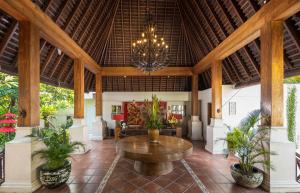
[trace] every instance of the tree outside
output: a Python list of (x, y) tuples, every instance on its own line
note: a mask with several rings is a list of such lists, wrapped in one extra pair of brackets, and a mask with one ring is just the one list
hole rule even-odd
[[(73, 106), (74, 94), (73, 90), (57, 87), (52, 86), (41, 83), (40, 86), (40, 96), (41, 118), (47, 120), (53, 116), (54, 116), (57, 111), (61, 109), (66, 109)], [(5, 74), (0, 72), (0, 115), (5, 113), (10, 112), (18, 114), (18, 77)]]

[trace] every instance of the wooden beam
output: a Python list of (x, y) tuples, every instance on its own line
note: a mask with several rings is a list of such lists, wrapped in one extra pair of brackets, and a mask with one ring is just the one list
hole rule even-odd
[(18, 62), (19, 84), (19, 112), (23, 112), (18, 117), (18, 127), (32, 127), (40, 125), (40, 101), (39, 97), (40, 71), (40, 56), (39, 52), (40, 46), (40, 32), (38, 28), (33, 24), (27, 21), (19, 21), (20, 28), (19, 35), (19, 43)]
[(260, 36), (260, 29), (268, 22), (272, 20), (283, 20), (291, 16), (296, 13), (300, 10), (300, 0), (284, 0), (286, 1), (278, 0), (271, 0), (266, 4), (255, 14), (236, 30), (214, 49), (204, 58), (200, 61), (194, 66), (194, 73), (200, 73), (204, 71), (210, 67), (212, 62), (216, 60), (221, 60), (232, 54), (238, 50), (251, 42)]
[(198, 76), (200, 75), (196, 74), (193, 74), (192, 79), (192, 98), (191, 96), (192, 104), (192, 116), (199, 116), (199, 111), (198, 107), (199, 109), (198, 100)]
[(283, 42), (283, 21), (273, 21), (265, 24), (262, 29), (261, 36), (261, 105), (262, 113), (270, 118), (270, 119), (262, 122), (262, 124), (270, 126), (283, 126), (283, 116), (284, 112), (283, 105), (283, 81), (284, 77)]
[[(98, 72), (100, 69), (100, 67), (94, 59), (89, 56), (76, 42), (69, 37), (69, 35), (53, 22), (51, 18), (48, 16), (33, 3), (31, 1), (23, 0), (17, 0), (19, 1), (11, 0), (2, 0), (0, 3), (0, 8), (20, 21), (21, 20), (25, 19), (30, 21), (40, 29), (42, 37), (58, 48), (59, 48), (73, 59), (77, 58), (81, 58), (87, 69), (94, 73)], [(13, 13), (11, 10), (12, 10), (18, 14)], [(19, 17), (20, 14), (23, 17)]]
[(75, 59), (74, 62), (74, 77), (73, 75), (74, 83), (74, 118), (84, 118), (84, 65), (82, 60), (80, 59)]
[(97, 73), (96, 76), (96, 116), (102, 116), (102, 77), (100, 73)]
[(211, 77), (212, 93), (212, 118), (221, 119), (222, 117), (222, 64), (220, 60), (218, 60), (213, 62), (211, 69), (212, 79)]
[[(148, 72), (144, 74), (143, 72), (138, 69), (134, 67), (103, 67), (102, 66), (101, 71), (102, 76), (144, 76), (149, 76)], [(150, 73), (150, 76), (191, 76), (193, 75), (191, 67), (167, 67), (160, 70), (153, 72)]]

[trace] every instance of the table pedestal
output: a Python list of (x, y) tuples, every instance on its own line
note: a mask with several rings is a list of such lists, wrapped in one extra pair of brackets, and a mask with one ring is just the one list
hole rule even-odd
[(173, 171), (173, 163), (171, 162), (160, 162), (152, 163), (137, 161), (135, 161), (134, 166), (134, 168), (137, 172), (142, 174), (146, 176), (155, 176), (164, 175), (169, 173)]

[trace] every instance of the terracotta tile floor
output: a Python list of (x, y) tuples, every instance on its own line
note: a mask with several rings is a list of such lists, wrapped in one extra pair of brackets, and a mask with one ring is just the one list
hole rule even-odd
[[(200, 193), (202, 192), (194, 180), (180, 161), (174, 163), (175, 168), (174, 171), (166, 175), (157, 177), (142, 176), (135, 172), (133, 168), (133, 161), (121, 158), (118, 162), (107, 183), (103, 190), (103, 193), (189, 193)], [(58, 188), (51, 190), (41, 188), (35, 192), (38, 193), (67, 193), (71, 192), (78, 193), (95, 193), (114, 159), (116, 155), (114, 142), (111, 140), (105, 140), (101, 142), (92, 142), (93, 148), (90, 152), (84, 155), (77, 155), (73, 157), (71, 176), (67, 184)], [(221, 155), (212, 155), (203, 150), (203, 144), (199, 143), (194, 143), (194, 151), (192, 155), (185, 159), (188, 164), (210, 193), (261, 193), (265, 192), (259, 189), (253, 190), (248, 190), (237, 185), (235, 185), (230, 173), (229, 167), (234, 160), (232, 159), (226, 159)]]

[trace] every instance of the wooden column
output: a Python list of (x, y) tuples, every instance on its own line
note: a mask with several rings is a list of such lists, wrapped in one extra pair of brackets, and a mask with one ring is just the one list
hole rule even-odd
[(96, 76), (96, 116), (102, 116), (102, 77), (101, 73), (97, 73)]
[(212, 77), (211, 75), (212, 94), (212, 118), (221, 119), (222, 117), (222, 64), (220, 60), (217, 60), (212, 63), (211, 71)]
[(18, 61), (19, 83), (19, 110), (20, 114), (18, 118), (18, 127), (34, 126), (38, 126), (40, 123), (40, 100), (39, 96), (40, 76), (40, 55), (39, 51), (40, 47), (40, 32), (38, 28), (30, 22), (26, 21), (19, 21), (19, 44)]
[(199, 111), (198, 107), (199, 109), (198, 98), (198, 74), (193, 74), (192, 79), (192, 99), (191, 97), (192, 101), (192, 116), (199, 116)]
[(272, 126), (283, 126), (283, 80), (284, 76), (283, 43), (283, 21), (273, 21), (268, 23), (261, 29), (261, 94), (261, 106), (262, 114), (268, 116), (270, 119), (264, 120), (262, 124)]
[(75, 59), (74, 62), (74, 118), (84, 118), (84, 64), (82, 60), (80, 59)]

